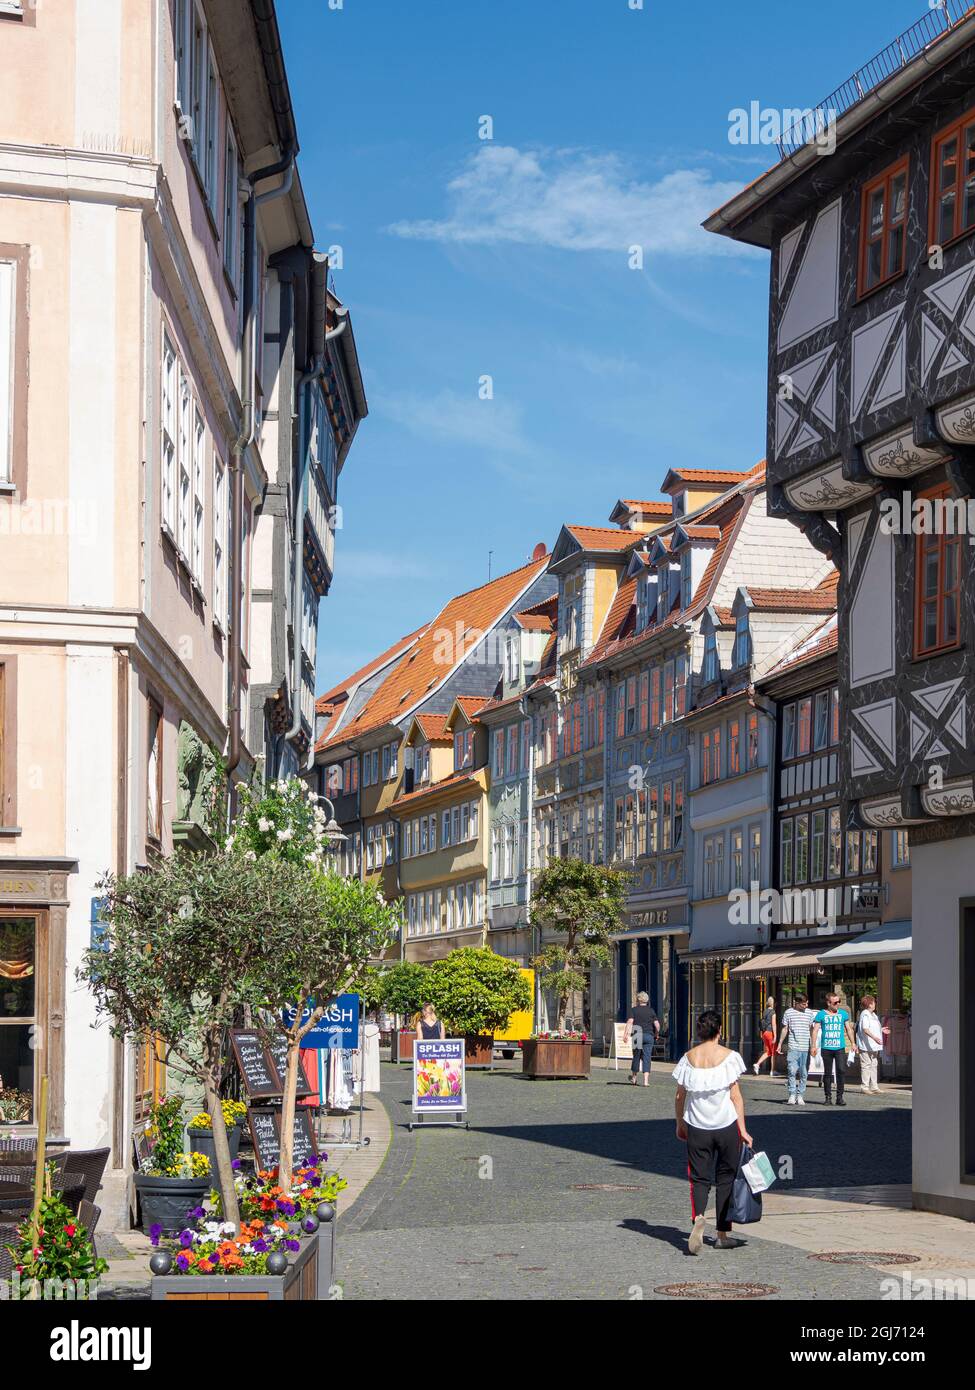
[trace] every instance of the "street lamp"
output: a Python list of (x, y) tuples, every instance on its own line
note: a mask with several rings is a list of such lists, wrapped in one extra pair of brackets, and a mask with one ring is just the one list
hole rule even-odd
[(324, 834), (331, 848), (335, 848), (348, 841), (348, 837), (342, 830), (335, 817), (334, 804), (325, 794), (316, 794), (316, 800), (325, 803), (328, 809), (329, 817), (324, 829)]

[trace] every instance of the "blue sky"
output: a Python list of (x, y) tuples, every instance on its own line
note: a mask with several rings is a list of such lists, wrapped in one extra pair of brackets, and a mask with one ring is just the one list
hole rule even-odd
[[(926, 0), (818, 0), (814, 7), (750, 0), (645, 1), (642, 11), (622, 0), (383, 0), (279, 1), (278, 10), (302, 147), (299, 164), (319, 247), (342, 246), (343, 266), (333, 275), (338, 294), (350, 305), (370, 408), (341, 476), (335, 581), (320, 613), (319, 689), (325, 689), (436, 612), (448, 597), (487, 579), (490, 550), (494, 575), (523, 563), (539, 539), (552, 545), (563, 521), (602, 525), (619, 496), (654, 497), (668, 466), (749, 467), (763, 455), (768, 257), (701, 232), (700, 218), (774, 161), (774, 148), (729, 142), (729, 113), (754, 101), (776, 109), (813, 105), (922, 14)], [(628, 250), (643, 246), (643, 270), (630, 268)], [(493, 140), (478, 138), (483, 115), (493, 121)], [(492, 378), (493, 399), (478, 397), (484, 376)]]

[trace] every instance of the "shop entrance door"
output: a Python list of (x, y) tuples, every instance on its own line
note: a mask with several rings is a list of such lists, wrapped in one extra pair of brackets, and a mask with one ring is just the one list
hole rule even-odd
[(29, 914), (0, 907), (0, 1093), (0, 1126), (32, 1126), (36, 1123), (35, 1102), (39, 1080), (46, 1066), (46, 1029), (42, 1026), (46, 1015), (47, 980), (43, 965), (46, 958), (46, 934), (44, 914)]

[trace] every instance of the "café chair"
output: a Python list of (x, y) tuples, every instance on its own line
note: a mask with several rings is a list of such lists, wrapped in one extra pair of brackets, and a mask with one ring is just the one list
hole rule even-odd
[(97, 1259), (97, 1250), (94, 1236), (101, 1214), (101, 1210), (97, 1205), (86, 1199), (82, 1199), (79, 1205), (77, 1214), (79, 1222), (86, 1230), (91, 1241), (93, 1253)]
[(75, 1174), (84, 1181), (84, 1198), (89, 1204), (94, 1204), (110, 1154), (110, 1149), (106, 1147), (100, 1149), (69, 1151), (66, 1156), (64, 1170), (65, 1174)]

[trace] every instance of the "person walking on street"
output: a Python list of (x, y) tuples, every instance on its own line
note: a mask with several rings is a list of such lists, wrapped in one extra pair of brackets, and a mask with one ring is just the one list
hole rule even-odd
[(808, 1008), (808, 1000), (806, 994), (797, 994), (792, 1005), (783, 1015), (779, 1049), (788, 1040), (786, 1055), (788, 1086), (788, 1104), (805, 1106), (804, 1097), (808, 1076), (811, 1025), (815, 1016), (814, 1011)]
[(689, 1049), (672, 1073), (677, 1085), (675, 1108), (677, 1138), (686, 1142), (691, 1193), (692, 1229), (687, 1243), (690, 1255), (699, 1255), (705, 1232), (705, 1210), (712, 1182), (716, 1187), (716, 1249), (735, 1248), (746, 1243), (734, 1237), (728, 1213), (738, 1168), (741, 1143), (753, 1144), (746, 1127), (743, 1097), (737, 1080), (747, 1069), (740, 1055), (720, 1044), (721, 1016), (714, 1010), (703, 1010), (697, 1021), (697, 1045)]
[(770, 996), (767, 1000), (761, 1021), (760, 1031), (764, 1047), (763, 1055), (753, 1064), (754, 1075), (759, 1075), (762, 1064), (767, 1059), (769, 1063), (769, 1073), (771, 1078), (774, 1074), (774, 1062), (776, 1051), (777, 1016), (774, 998)]
[(854, 1050), (854, 1038), (849, 1012), (839, 1008), (839, 997), (835, 992), (827, 996), (826, 1007), (815, 1014), (811, 1032), (811, 1055), (816, 1056), (820, 1049), (820, 1038), (824, 1069), (823, 1076), (824, 1102), (828, 1105), (832, 1104), (832, 1088), (834, 1070), (836, 1081), (836, 1104), (841, 1107), (846, 1105), (843, 1097), (845, 1081), (846, 1053)]
[(631, 1065), (630, 1084), (636, 1085), (642, 1059), (644, 1087), (649, 1084), (653, 1046), (659, 1034), (660, 1028), (658, 1017), (650, 1006), (648, 993), (640, 991), (637, 995), (637, 1003), (631, 1008), (630, 1016), (627, 1020), (624, 1040), (629, 1043), (632, 1037), (634, 1046)]
[(861, 1088), (866, 1094), (881, 1094), (878, 1082), (878, 1066), (880, 1054), (883, 1050), (885, 1036), (889, 1035), (890, 1029), (882, 1024), (876, 1013), (876, 998), (868, 994), (861, 997), (861, 1011), (857, 1019), (856, 1036), (857, 1052), (860, 1065)]

